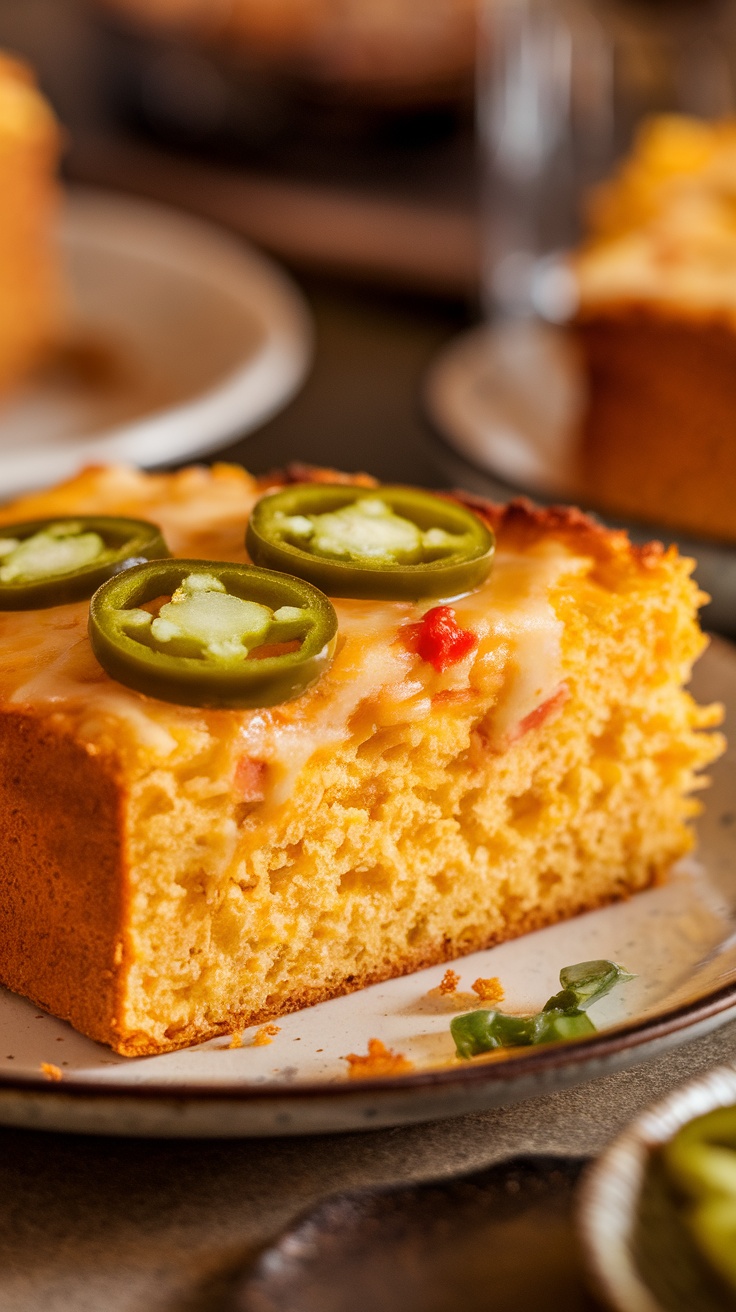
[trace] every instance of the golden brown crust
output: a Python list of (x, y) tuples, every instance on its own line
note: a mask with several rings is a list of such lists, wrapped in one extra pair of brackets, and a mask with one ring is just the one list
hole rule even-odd
[(378, 486), (379, 480), (364, 472), (348, 473), (329, 468), (315, 466), (301, 462), (290, 462), (283, 471), (275, 471), (270, 475), (264, 477), (277, 484), (290, 484), (302, 482), (354, 485), (364, 487), (371, 487)]
[(473, 510), (491, 526), (500, 544), (506, 547), (524, 550), (543, 540), (553, 539), (562, 542), (575, 552), (607, 561), (628, 556), (632, 562), (649, 567), (652, 561), (666, 554), (662, 543), (654, 541), (639, 547), (633, 545), (625, 531), (609, 529), (576, 507), (564, 505), (540, 506), (525, 497), (515, 498), (505, 504), (494, 503), (476, 495), (457, 490), (449, 495), (455, 500)]
[[(451, 492), (437, 491), (435, 495), (455, 501), (472, 510), (491, 527), (502, 546), (523, 550), (540, 541), (552, 538), (565, 543), (572, 550), (606, 561), (628, 556), (632, 562), (645, 569), (653, 568), (666, 554), (663, 544), (655, 540), (639, 546), (632, 544), (625, 530), (611, 530), (575, 506), (562, 505), (540, 506), (525, 497), (514, 498), (507, 503), (497, 503), (460, 489)], [(364, 473), (349, 474), (295, 462), (281, 470), (275, 469), (258, 480), (263, 491), (297, 482), (336, 483), (368, 487), (381, 486), (377, 480)]]
[(53, 723), (5, 708), (0, 716), (0, 869), (3, 873), (0, 907), (0, 981), (92, 1037), (114, 1046), (123, 913), (124, 865), (122, 854), (122, 789), (108, 762), (80, 746)]

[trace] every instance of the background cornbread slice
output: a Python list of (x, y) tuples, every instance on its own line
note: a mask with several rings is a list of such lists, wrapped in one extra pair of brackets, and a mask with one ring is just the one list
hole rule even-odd
[(56, 171), (60, 148), (60, 134), (52, 111), (36, 87), (32, 73), (26, 65), (0, 51), (0, 398), (25, 377), (29, 370), (39, 362), (59, 335), (61, 319), (61, 282), (53, 232), (58, 202)]
[[(479, 506), (498, 533), (498, 554), (490, 579), (475, 593), (454, 603), (458, 621), (477, 635), (477, 646), (442, 674), (417, 656), (410, 632), (428, 604), (336, 601), (341, 634), (333, 666), (318, 684), (293, 702), (264, 711), (207, 711), (159, 703), (114, 684), (94, 661), (86, 634), (86, 604), (0, 615), (0, 974), (4, 983), (124, 1054), (144, 1054), (181, 1046), (517, 935), (644, 888), (690, 847), (696, 771), (719, 754), (721, 739), (702, 731), (718, 721), (717, 708), (699, 709), (682, 687), (704, 642), (695, 617), (698, 594), (687, 562), (656, 544), (634, 550), (624, 534), (604, 531), (574, 510), (539, 511), (522, 501), (505, 508)], [(1, 519), (83, 512), (129, 514), (157, 521), (176, 555), (242, 560), (246, 516), (263, 487), (237, 468), (219, 466), (150, 476), (124, 468), (92, 469), (62, 487), (5, 507)]]
[(582, 472), (590, 496), (619, 512), (671, 525), (711, 537), (736, 538), (736, 230), (733, 216), (736, 187), (736, 120), (710, 123), (673, 115), (646, 121), (621, 169), (592, 196), (589, 240), (573, 262), (581, 300), (575, 330), (582, 349), (589, 392), (582, 437)]

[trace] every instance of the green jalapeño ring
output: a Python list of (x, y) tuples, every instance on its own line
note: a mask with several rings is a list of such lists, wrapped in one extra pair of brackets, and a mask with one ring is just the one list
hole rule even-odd
[(257, 708), (282, 703), (299, 695), (320, 678), (330, 663), (337, 639), (337, 614), (327, 597), (303, 580), (243, 564), (177, 559), (138, 565), (103, 584), (91, 600), (88, 632), (97, 660), (112, 678), (138, 692), (177, 704), (218, 708)]
[(19, 610), (51, 607), (88, 598), (109, 578), (137, 563), (167, 557), (170, 553), (158, 526), (147, 521), (124, 517), (100, 516), (65, 516), (0, 525), (0, 610)]
[(419, 490), (398, 486), (357, 487), (346, 485), (304, 483), (289, 486), (260, 498), (252, 512), (246, 534), (246, 547), (255, 564), (296, 574), (332, 596), (386, 600), (416, 600), (429, 597), (456, 597), (471, 592), (482, 584), (490, 570), (495, 547), (494, 535), (478, 516), (458, 503)]

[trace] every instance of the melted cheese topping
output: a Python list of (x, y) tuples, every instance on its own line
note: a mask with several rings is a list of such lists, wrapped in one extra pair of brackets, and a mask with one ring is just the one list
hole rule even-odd
[[(296, 775), (315, 752), (345, 740), (352, 732), (367, 737), (381, 726), (425, 720), (436, 703), (445, 713), (482, 714), (492, 705), (490, 746), (503, 751), (532, 713), (559, 694), (562, 679), (561, 624), (550, 602), (550, 592), (565, 575), (585, 569), (589, 563), (552, 540), (519, 556), (499, 551), (489, 578), (474, 594), (452, 601), (459, 624), (477, 634), (478, 644), (462, 661), (440, 674), (412, 651), (401, 631), (441, 601), (415, 603), (336, 600), (340, 638), (333, 665), (318, 683), (295, 701), (261, 711), (213, 711), (177, 706), (142, 696), (111, 680), (96, 662), (86, 634), (88, 603), (82, 602), (40, 611), (0, 613), (0, 702), (58, 720), (93, 752), (111, 752), (136, 776), (206, 755), (217, 744), (224, 791), (231, 786), (237, 763), (245, 755), (269, 764), (269, 798), (277, 804), (289, 795)], [(98, 513), (132, 513), (158, 521), (175, 554), (246, 561), (243, 542), (246, 517), (258, 491), (245, 474), (199, 471), (149, 478), (125, 471), (104, 496), (111, 471), (97, 471), (97, 488), (89, 491)], [(59, 493), (32, 499), (34, 513), (61, 513)], [(84, 495), (75, 497), (73, 511), (82, 514), (88, 508)], [(19, 507), (0, 516), (6, 523), (19, 516)]]

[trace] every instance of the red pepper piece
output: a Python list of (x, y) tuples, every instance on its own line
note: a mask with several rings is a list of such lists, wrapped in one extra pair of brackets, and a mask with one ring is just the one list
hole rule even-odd
[(256, 803), (265, 799), (265, 778), (267, 770), (267, 762), (243, 755), (238, 762), (235, 771), (235, 786), (240, 795), (242, 801), (249, 803)]
[(429, 663), (440, 673), (464, 658), (477, 645), (477, 636), (472, 631), (461, 628), (456, 620), (454, 609), (446, 605), (432, 608), (425, 615), (419, 624), (411, 626), (411, 645), (421, 658)]

